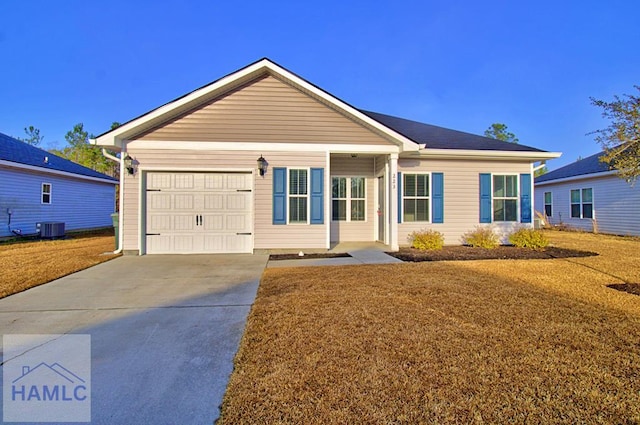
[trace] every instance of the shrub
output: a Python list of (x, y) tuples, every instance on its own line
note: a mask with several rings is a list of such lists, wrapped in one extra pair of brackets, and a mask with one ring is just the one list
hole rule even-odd
[(472, 231), (467, 232), (463, 235), (463, 239), (464, 243), (473, 247), (478, 247), (490, 249), (495, 248), (500, 244), (498, 237), (490, 227), (484, 227), (478, 226)]
[(550, 243), (546, 237), (541, 231), (527, 228), (523, 228), (516, 231), (509, 236), (509, 242), (515, 246), (521, 248), (530, 248), (536, 250), (543, 249)]
[(438, 231), (432, 230), (421, 230), (412, 232), (409, 237), (411, 241), (412, 247), (421, 250), (439, 250), (443, 248), (444, 242), (444, 235)]

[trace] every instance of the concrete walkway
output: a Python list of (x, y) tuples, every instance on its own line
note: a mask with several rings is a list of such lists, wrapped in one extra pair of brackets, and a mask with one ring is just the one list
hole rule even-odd
[(372, 248), (355, 249), (347, 252), (351, 257), (322, 258), (312, 259), (300, 259), (286, 260), (268, 261), (267, 268), (290, 267), (317, 266), (333, 266), (348, 265), (401, 263), (402, 261), (385, 253), (376, 247)]
[[(219, 415), (219, 410), (250, 308), (254, 301), (260, 277), (267, 262), (267, 255), (187, 255), (127, 256), (118, 258), (52, 282), (0, 300), (0, 328), (3, 334), (91, 334), (91, 368), (92, 424), (211, 424)], [(20, 356), (2, 361), (20, 361)]]

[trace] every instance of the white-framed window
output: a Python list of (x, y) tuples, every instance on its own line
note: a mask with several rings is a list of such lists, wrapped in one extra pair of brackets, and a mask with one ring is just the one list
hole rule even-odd
[(592, 188), (585, 188), (579, 189), (571, 190), (571, 217), (583, 219), (584, 218), (593, 218), (593, 195)]
[(52, 202), (52, 185), (49, 183), (42, 183), (41, 190), (41, 203), (44, 204), (51, 204)]
[(402, 191), (402, 212), (403, 222), (429, 222), (430, 218), (429, 214), (430, 208), (430, 173), (410, 174), (403, 174)]
[(518, 201), (519, 197), (518, 190), (518, 175), (496, 175), (492, 177), (493, 183), (492, 191), (493, 207), (493, 222), (514, 222), (518, 221)]
[(288, 223), (299, 223), (308, 224), (309, 212), (309, 169), (291, 168), (288, 171)]
[(545, 216), (548, 217), (552, 217), (552, 192), (544, 192), (544, 206)]
[(366, 221), (366, 181), (365, 177), (332, 177), (332, 221)]

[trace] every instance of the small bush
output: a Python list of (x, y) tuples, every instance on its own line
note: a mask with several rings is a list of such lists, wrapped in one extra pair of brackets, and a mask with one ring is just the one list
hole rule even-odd
[(439, 250), (443, 248), (444, 242), (444, 235), (438, 231), (432, 230), (421, 230), (412, 232), (409, 237), (412, 243), (412, 247), (420, 250)]
[(528, 248), (536, 250), (542, 249), (548, 246), (549, 242), (545, 235), (541, 231), (527, 228), (523, 228), (513, 233), (509, 236), (509, 242), (515, 246), (521, 248)]
[(490, 249), (495, 248), (500, 245), (498, 237), (490, 227), (482, 227), (478, 226), (475, 230), (467, 232), (463, 236), (463, 240), (465, 244), (473, 247), (477, 247)]

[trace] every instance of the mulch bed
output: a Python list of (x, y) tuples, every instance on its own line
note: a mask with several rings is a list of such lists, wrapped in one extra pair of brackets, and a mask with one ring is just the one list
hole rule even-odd
[(598, 256), (598, 253), (555, 247), (548, 247), (542, 250), (536, 250), (511, 246), (500, 246), (493, 249), (480, 248), (467, 246), (446, 246), (439, 250), (424, 251), (413, 248), (402, 248), (397, 252), (386, 253), (401, 260), (409, 262), (436, 261), (484, 260), (491, 259), (543, 259), (564, 258)]
[(270, 261), (285, 260), (310, 259), (332, 258), (351, 257), (348, 253), (309, 253), (302, 256), (297, 255), (299, 254), (272, 254), (268, 257)]
[(636, 295), (640, 295), (640, 283), (626, 283), (622, 284), (615, 284), (607, 285), (608, 287), (616, 290), (625, 292), (630, 293)]

